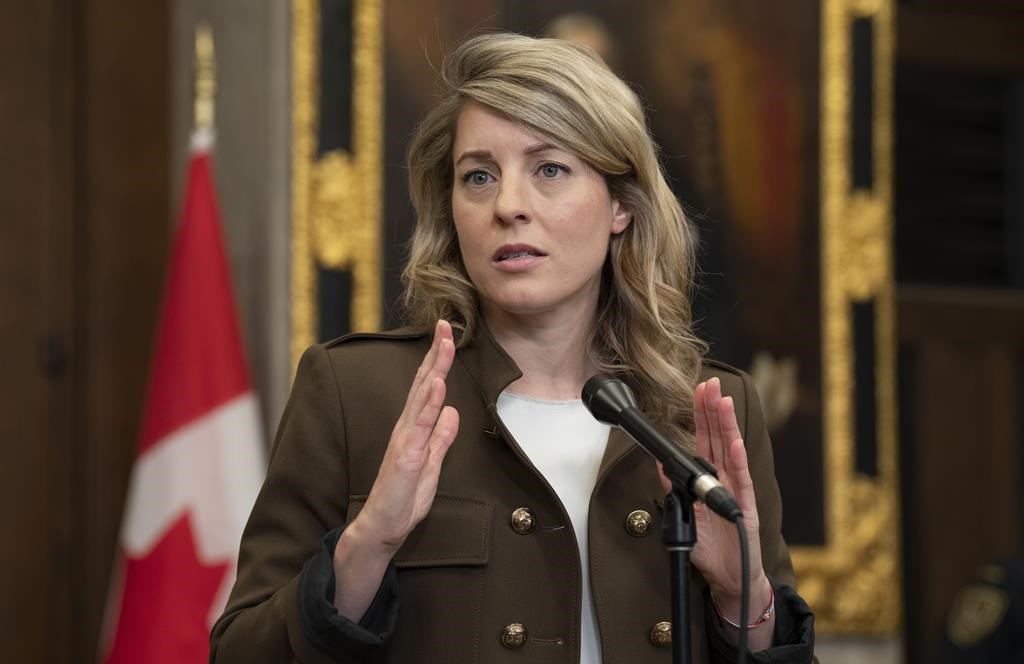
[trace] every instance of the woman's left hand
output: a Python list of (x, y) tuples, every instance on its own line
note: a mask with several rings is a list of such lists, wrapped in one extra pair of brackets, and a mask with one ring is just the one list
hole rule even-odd
[[(732, 397), (722, 397), (719, 379), (713, 378), (697, 385), (694, 396), (697, 454), (717, 467), (719, 481), (736, 499), (743, 514), (750, 550), (750, 615), (744, 620), (748, 625), (771, 600), (771, 587), (763, 569), (759, 535), (759, 522), (753, 484), (747, 463), (746, 451), (737, 423)], [(697, 539), (691, 560), (707, 580), (721, 614), (736, 624), (741, 624), (741, 567), (740, 548), (735, 526), (711, 511), (701, 502), (694, 505)], [(668, 492), (672, 487), (662, 472), (662, 483)], [(755, 649), (754, 632), (751, 632), (751, 650)], [(772, 629), (757, 630), (759, 636), (767, 631), (770, 636)]]

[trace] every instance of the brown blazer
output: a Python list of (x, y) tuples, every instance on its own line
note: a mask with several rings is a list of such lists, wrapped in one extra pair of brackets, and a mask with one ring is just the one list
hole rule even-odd
[[(433, 509), (395, 556), (400, 592), (398, 628), (385, 646), (363, 655), (328, 655), (307, 639), (299, 613), (299, 573), (326, 532), (350, 521), (365, 502), (415, 372), (429, 345), (428, 336), (399, 332), (351, 335), (305, 351), (273, 448), (268, 473), (242, 538), (237, 579), (225, 612), (212, 631), (211, 663), (360, 662), (443, 664), (519, 662), (576, 664), (579, 660), (581, 578), (578, 548), (569, 519), (549, 485), (498, 421), (494, 405), (500, 392), (521, 373), (486, 331), (458, 353), (448, 378), (447, 402), (459, 409), (461, 428), (444, 464)], [(653, 460), (621, 432), (612, 430), (591, 501), (589, 537), (591, 578), (604, 664), (670, 663), (670, 649), (654, 647), (649, 639), (652, 625), (670, 619), (667, 555), (660, 538), (662, 491)], [(759, 510), (764, 567), (773, 582), (795, 586), (793, 570), (781, 532), (781, 508), (771, 449), (757, 397), (748, 377), (723, 365), (707, 362), (705, 376), (721, 378), (723, 393), (733, 397), (749, 456)], [(690, 606), (695, 662), (709, 662), (705, 581), (694, 571)], [(626, 517), (636, 509), (654, 516), (649, 535), (637, 538), (626, 531)], [(521, 648), (511, 651), (500, 642), (503, 629), (514, 622), (525, 626), (529, 635)], [(536, 528), (524, 535), (511, 528), (510, 514), (524, 506), (535, 515)]]

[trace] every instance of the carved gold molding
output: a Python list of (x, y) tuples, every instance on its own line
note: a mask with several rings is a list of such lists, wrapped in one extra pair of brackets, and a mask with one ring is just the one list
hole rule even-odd
[(383, 265), (380, 238), (382, 211), (383, 97), (382, 0), (354, 0), (352, 26), (352, 152), (334, 151), (317, 158), (319, 71), (320, 0), (293, 0), (292, 13), (293, 28), (292, 245), (292, 319), (291, 352), (294, 367), (304, 349), (317, 341), (317, 263), (331, 269), (346, 270), (352, 273), (351, 319), (353, 330), (370, 331), (380, 328)]
[[(825, 547), (794, 547), (793, 556), (803, 594), (817, 614), (820, 633), (893, 633), (899, 628), (902, 611), (901, 588), (895, 352), (894, 287), (892, 252), (892, 150), (894, 9), (892, 0), (824, 0), (822, 7), (821, 125), (822, 275), (822, 359), (824, 370), (824, 468), (826, 543)], [(851, 313), (852, 303), (874, 301), (875, 316), (877, 439), (877, 478), (857, 473), (854, 450), (854, 356)], [(869, 191), (852, 188), (850, 139), (852, 22), (860, 18), (872, 18), (874, 30), (873, 186)]]

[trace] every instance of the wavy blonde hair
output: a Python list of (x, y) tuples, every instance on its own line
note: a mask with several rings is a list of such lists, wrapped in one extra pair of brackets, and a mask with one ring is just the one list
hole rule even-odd
[(596, 322), (590, 336), (589, 355), (599, 370), (616, 374), (633, 387), (641, 407), (662, 423), (671, 426), (685, 445), (693, 449), (693, 395), (706, 345), (693, 334), (689, 294), (694, 274), (695, 236), (662, 172), (639, 98), (591, 49), (562, 40), (497, 33), (473, 37), (446, 56), (441, 69), (442, 98), (419, 125), (408, 151), (410, 194), (418, 216), (404, 277), (404, 304), (409, 325), (429, 330), (440, 317), (449, 320), (458, 332), (460, 347), (474, 338), (480, 317), (476, 292), (463, 265), (452, 218), (451, 197), (454, 176), (452, 154), (457, 121), (462, 107), (470, 102), (492, 109), (578, 156), (605, 177), (611, 195), (633, 212), (633, 220), (624, 232), (611, 238), (609, 256), (604, 268)]

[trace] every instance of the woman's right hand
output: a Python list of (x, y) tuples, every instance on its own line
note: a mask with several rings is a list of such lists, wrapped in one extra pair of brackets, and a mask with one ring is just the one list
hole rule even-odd
[(415, 376), (402, 412), (393, 430), (379, 471), (363, 509), (343, 533), (335, 550), (334, 563), (336, 580), (335, 605), (341, 615), (359, 621), (374, 597), (390, 560), (412, 530), (427, 514), (433, 502), (443, 460), (458, 431), (460, 414), (453, 407), (444, 405), (446, 390), (445, 379), (454, 359), (455, 349), (451, 326), (446, 320), (436, 324), (433, 342)]

